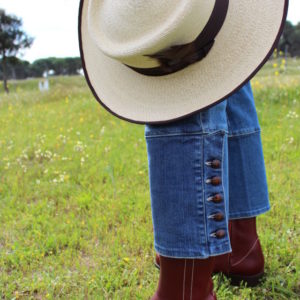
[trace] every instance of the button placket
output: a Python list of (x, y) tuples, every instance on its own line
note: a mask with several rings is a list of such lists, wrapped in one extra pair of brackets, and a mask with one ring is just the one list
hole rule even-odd
[(225, 198), (227, 194), (227, 178), (223, 176), (223, 170), (227, 175), (227, 152), (225, 143), (227, 138), (225, 132), (217, 132), (207, 136), (204, 140), (203, 182), (205, 186), (206, 223), (208, 236), (208, 243), (213, 247), (219, 247), (221, 243), (225, 245), (225, 243), (230, 243), (227, 228), (227, 224), (226, 203)]
[[(205, 165), (210, 168), (216, 171), (221, 168), (221, 160), (215, 158), (213, 159), (205, 162)], [(222, 180), (221, 177), (216, 175), (206, 179), (205, 182), (206, 184), (210, 184), (213, 186), (218, 186), (222, 184)], [(224, 214), (221, 212), (217, 212), (208, 216), (208, 220), (209, 219), (215, 222), (220, 222), (224, 220), (225, 218)], [(215, 193), (207, 198), (207, 202), (219, 203), (223, 201), (223, 196), (219, 193)], [(225, 237), (227, 232), (223, 229), (219, 229), (209, 235), (212, 237), (214, 237), (219, 239)]]

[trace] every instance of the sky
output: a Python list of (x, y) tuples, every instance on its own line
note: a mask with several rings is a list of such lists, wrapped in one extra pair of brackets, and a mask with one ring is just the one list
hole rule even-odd
[[(66, 57), (79, 56), (78, 35), (77, 26), (78, 20), (79, 0), (0, 0), (0, 8), (4, 9), (9, 14), (13, 14), (22, 18), (24, 30), (31, 36), (35, 38), (34, 42), (31, 48), (25, 51), (19, 57), (25, 60), (32, 62), (37, 59), (53, 56), (58, 57)], [(300, 22), (300, 0), (290, 0), (288, 19), (294, 24)]]

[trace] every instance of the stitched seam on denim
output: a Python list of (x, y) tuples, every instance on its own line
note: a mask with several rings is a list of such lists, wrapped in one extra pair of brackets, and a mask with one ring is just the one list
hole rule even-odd
[[(162, 246), (160, 246), (157, 244), (154, 245), (159, 249), (170, 252), (175, 252), (182, 251), (182, 248), (166, 248)], [(230, 244), (227, 239), (226, 241), (225, 239), (225, 241), (219, 244), (215, 247), (212, 248), (223, 248), (229, 245)], [(193, 252), (191, 253), (199, 252), (198, 250), (194, 250), (188, 251), (190, 250), (185, 250), (182, 252)]]
[(221, 129), (217, 129), (214, 131), (203, 131), (187, 132), (169, 133), (160, 134), (150, 135), (145, 136), (145, 138), (149, 138), (164, 137), (182, 136), (199, 135), (210, 135), (215, 134), (219, 132), (224, 132), (228, 134), (229, 133), (225, 130)]
[[(222, 186), (224, 198), (224, 206), (226, 222), (227, 235), (227, 239), (230, 245), (229, 231), (228, 224), (229, 215), (226, 208), (226, 202), (225, 200), (229, 201), (229, 199), (225, 199), (226, 195), (224, 185), (224, 158), (225, 138), (227, 138), (224, 134), (223, 138), (222, 151), (222, 161), (223, 165), (222, 172)], [(228, 148), (228, 143), (227, 146)], [(227, 164), (228, 166), (228, 161)], [(229, 184), (228, 185), (229, 187)]]
[(209, 249), (208, 244), (208, 237), (207, 230), (206, 209), (205, 189), (204, 187), (205, 183), (204, 172), (205, 165), (204, 167), (204, 156), (205, 146), (204, 148), (205, 143), (204, 139), (205, 137), (202, 138), (201, 160), (202, 164), (201, 162), (202, 178), (201, 177), (202, 186), (202, 195), (203, 213), (203, 219), (204, 223), (205, 239), (206, 249)]
[(260, 129), (255, 129), (257, 130), (241, 133), (234, 134), (230, 134), (229, 133), (228, 138), (233, 138), (242, 136), (247, 135), (258, 133), (262, 132), (261, 131)]
[(214, 129), (214, 131), (210, 132), (206, 132), (208, 136), (209, 135), (215, 135), (221, 133), (226, 134), (224, 133), (228, 134), (228, 131), (223, 129)]
[[(171, 251), (175, 251), (182, 250), (182, 248), (173, 248), (175, 247), (168, 248), (170, 247), (166, 248), (165, 246), (160, 246), (158, 243), (154, 242), (154, 246), (158, 246), (157, 247), (167, 251), (171, 249)], [(222, 248), (222, 247), (227, 245), (230, 244), (228, 240), (224, 239), (226, 240), (224, 240), (217, 245), (215, 246), (211, 246), (214, 248)], [(199, 252), (198, 249), (190, 248), (189, 250), (189, 247), (187, 251), (195, 252)], [(195, 246), (198, 247), (198, 245)], [(203, 250), (202, 248), (201, 250)], [(186, 251), (185, 249), (184, 251)], [(190, 250), (191, 249), (193, 250)]]
[[(173, 251), (182, 251), (182, 248), (177, 248), (171, 247), (173, 248), (167, 248), (163, 246), (160, 246), (158, 243), (154, 242), (154, 246), (155, 246), (163, 250), (170, 251), (168, 250)], [(212, 248), (221, 248), (225, 247), (231, 243), (228, 240), (224, 239), (224, 241), (223, 239), (221, 243), (221, 241), (215, 246), (212, 245)], [(192, 252), (199, 252), (199, 251), (194, 249), (192, 250), (191, 251)], [(184, 250), (185, 253), (187, 251), (185, 250)], [(191, 250), (186, 250), (188, 251), (189, 251)], [(198, 245), (197, 246), (198, 248)]]
[(201, 220), (203, 212), (203, 211), (202, 207), (200, 210), (201, 205), (202, 195), (203, 191), (201, 190), (202, 180), (202, 152), (203, 136), (201, 135), (196, 139), (195, 143), (195, 147), (194, 151), (195, 151), (194, 165), (195, 167), (194, 171), (195, 173), (194, 177), (194, 181), (196, 193), (196, 205), (197, 225), (196, 236), (195, 238), (200, 247), (203, 247), (203, 243), (201, 242), (201, 238), (203, 235), (203, 223), (201, 226)]
[[(182, 249), (178, 250), (165, 250), (162, 248), (156, 245), (155, 249), (160, 255), (175, 258), (179, 258), (184, 259), (188, 257), (189, 258), (197, 258), (204, 259), (208, 258), (212, 256), (217, 256), (228, 253), (232, 252), (232, 250), (230, 244), (226, 243), (228, 244), (226, 244), (214, 253), (209, 254), (205, 255), (199, 254), (199, 251), (182, 251)], [(173, 253), (182, 253), (184, 252), (186, 254), (180, 254), (178, 255)], [(224, 250), (227, 248), (229, 248), (229, 250)]]
[(233, 217), (238, 217), (243, 218), (241, 215), (245, 215), (244, 218), (247, 218), (249, 215), (253, 215), (262, 213), (267, 211), (271, 208), (269, 204), (268, 206), (266, 206), (262, 208), (254, 210), (248, 211), (244, 211), (236, 213), (232, 213), (228, 215), (232, 218)]
[(234, 215), (242, 213), (252, 213), (258, 211), (264, 210), (265, 209), (270, 208), (270, 205), (266, 205), (266, 206), (259, 208), (255, 208), (250, 210), (242, 211), (234, 213), (231, 214)]

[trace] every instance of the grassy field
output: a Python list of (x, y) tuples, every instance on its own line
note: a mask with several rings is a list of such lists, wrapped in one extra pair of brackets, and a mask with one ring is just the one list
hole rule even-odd
[[(92, 97), (82, 77), (62, 77), (50, 79), (51, 91), (43, 93), (38, 92), (38, 80), (10, 82), (11, 93), (7, 96), (0, 92), (0, 299), (148, 299), (156, 289), (159, 273), (153, 265), (154, 254), (148, 177), (146, 145), (144, 138), (144, 126), (132, 124), (116, 118), (105, 111)], [(300, 299), (299, 215), (300, 185), (300, 61), (283, 61), (279, 59), (268, 63), (252, 81), (261, 127), (272, 211), (258, 218), (258, 229), (265, 257), (267, 275), (261, 286), (254, 288), (230, 286), (228, 280), (219, 274), (214, 277), (215, 290), (219, 299)]]

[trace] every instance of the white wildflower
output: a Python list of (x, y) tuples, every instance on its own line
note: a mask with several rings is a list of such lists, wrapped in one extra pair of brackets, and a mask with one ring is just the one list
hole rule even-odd
[(58, 136), (58, 140), (59, 138), (63, 144), (66, 144), (67, 142), (67, 137), (61, 134)]
[(299, 117), (297, 113), (294, 111), (289, 111), (286, 117), (289, 118), (293, 119), (297, 119)]
[(65, 178), (64, 174), (60, 174), (59, 177), (59, 182), (64, 182), (64, 176)]
[(41, 157), (42, 156), (42, 152), (41, 149), (36, 150), (34, 151), (35, 155), (35, 156), (37, 159)]
[(49, 159), (52, 157), (52, 152), (48, 150), (46, 150), (44, 154), (44, 158), (45, 157)]
[(88, 146), (84, 144), (80, 141), (77, 141), (77, 143), (74, 147), (74, 151), (81, 152), (83, 152), (86, 147)]

